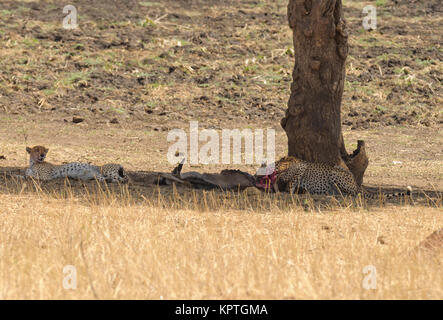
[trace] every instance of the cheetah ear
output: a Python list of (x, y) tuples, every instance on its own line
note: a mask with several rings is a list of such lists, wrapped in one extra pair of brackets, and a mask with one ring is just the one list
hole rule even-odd
[(31, 148), (27, 147), (26, 148), (27, 153), (31, 154), (29, 153), (31, 153)]

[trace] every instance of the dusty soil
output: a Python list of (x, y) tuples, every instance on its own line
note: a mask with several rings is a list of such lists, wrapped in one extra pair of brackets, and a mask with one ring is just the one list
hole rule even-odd
[[(9, 168), (1, 171), (20, 170), (26, 165), (25, 145), (43, 144), (51, 148), (49, 160), (56, 163), (75, 161), (98, 162), (120, 162), (129, 170), (171, 170), (166, 160), (166, 133), (173, 128), (188, 128), (190, 120), (198, 120), (200, 128), (277, 128), (277, 157), (286, 154), (286, 138), (279, 125), (287, 104), (294, 54), (286, 14), (287, 1), (99, 1), (80, 0), (69, 2), (77, 7), (79, 28), (70, 30), (62, 29), (63, 5), (56, 1), (2, 1), (0, 5), (0, 129), (1, 133), (0, 166)], [(377, 1), (378, 29), (369, 33), (362, 28), (362, 10), (365, 4), (358, 1), (345, 1), (345, 15), (348, 23), (350, 51), (342, 110), (342, 120), (348, 151), (354, 150), (357, 138), (367, 141), (370, 164), (365, 177), (365, 184), (374, 188), (391, 186), (403, 190), (408, 185), (431, 192), (442, 190), (442, 108), (443, 52), (441, 46), (442, 22), (440, 1)], [(193, 166), (192, 170), (217, 171), (232, 166)], [(234, 166), (253, 173), (257, 166)]]
[[(175, 0), (153, 1), (70, 0), (64, 3), (56, 0), (0, 0), (0, 299), (419, 299), (442, 299), (441, 247), (443, 172), (442, 88), (443, 68), (441, 0), (405, 0), (343, 1), (350, 34), (350, 50), (342, 109), (343, 133), (348, 152), (355, 149), (357, 139), (364, 139), (370, 162), (363, 183), (372, 190), (393, 191), (413, 186), (413, 198), (362, 202), (357, 199), (263, 194), (252, 188), (240, 193), (207, 192), (178, 187), (152, 187), (140, 183), (99, 185), (94, 182), (56, 181), (41, 184), (10, 177), (22, 173), (28, 162), (25, 146), (44, 145), (50, 148), (47, 160), (55, 164), (77, 161), (97, 164), (120, 163), (129, 171), (170, 171), (173, 167), (167, 160), (169, 128), (183, 128), (189, 133), (189, 120), (198, 120), (200, 128), (276, 129), (276, 158), (287, 154), (287, 137), (279, 125), (287, 105), (294, 55), (286, 14), (287, 0)], [(362, 8), (368, 4), (378, 4), (378, 30), (370, 32), (362, 30)], [(216, 172), (228, 168), (254, 172), (259, 165), (185, 165), (184, 171)], [(63, 30), (63, 4), (75, 4), (79, 14), (79, 29)], [(78, 290), (66, 290), (61, 286), (62, 272), (68, 264), (78, 268)], [(364, 266), (377, 266), (377, 290), (363, 290)]]
[[(2, 55), (0, 77), (0, 109), (4, 110), (3, 114), (50, 118), (57, 122), (70, 121), (75, 117), (83, 119), (93, 127), (105, 124), (129, 123), (133, 126), (155, 130), (164, 130), (185, 125), (188, 120), (199, 120), (202, 126), (218, 128), (239, 124), (277, 126), (286, 107), (293, 63), (291, 32), (287, 24), (285, 1), (102, 1), (70, 1), (77, 8), (79, 28), (71, 31), (62, 28), (63, 4), (56, 1), (3, 1), (0, 5), (0, 33)], [(355, 1), (346, 1), (345, 9), (350, 35), (350, 53), (343, 105), (343, 124), (355, 130), (388, 125), (419, 125), (437, 127), (442, 124), (442, 89), (441, 8), (436, 1), (380, 1), (378, 8), (378, 30), (365, 32), (361, 27), (363, 3)]]

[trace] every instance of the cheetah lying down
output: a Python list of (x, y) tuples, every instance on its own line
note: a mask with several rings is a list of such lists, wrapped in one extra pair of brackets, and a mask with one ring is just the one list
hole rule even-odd
[(49, 149), (43, 146), (36, 146), (32, 148), (27, 147), (26, 150), (30, 155), (30, 166), (26, 170), (25, 177), (30, 177), (41, 180), (46, 181), (65, 177), (82, 180), (96, 180), (100, 181), (125, 183), (128, 182), (128, 178), (122, 166), (118, 164), (106, 164), (102, 166), (97, 166), (89, 164), (76, 162), (60, 165), (55, 165), (44, 161), (49, 150)]
[[(332, 166), (320, 163), (312, 163), (289, 156), (283, 158), (276, 162), (273, 166), (266, 168), (266, 173), (260, 176), (256, 176), (257, 182), (256, 186), (260, 189), (274, 191), (288, 191), (292, 193), (302, 193), (307, 192), (311, 194), (336, 195), (347, 195), (356, 196), (359, 194), (366, 198), (378, 198), (380, 195), (366, 192), (357, 184), (353, 175), (349, 170), (338, 165)], [(383, 194), (388, 198), (407, 195), (411, 194), (411, 189), (409, 186), (406, 192)]]
[[(356, 196), (360, 194), (366, 198), (378, 198), (379, 195), (366, 192), (357, 184), (355, 178), (349, 170), (337, 165), (333, 166), (319, 163), (312, 163), (292, 157), (283, 157), (272, 166), (267, 168), (267, 172), (263, 175), (252, 176), (247, 173), (236, 170), (225, 170), (220, 174), (203, 174), (195, 172), (180, 173), (185, 159), (169, 174), (155, 175), (150, 183), (159, 184), (162, 178), (171, 181), (185, 183), (198, 188), (220, 188), (226, 190), (240, 189), (253, 186), (265, 191), (287, 191), (293, 193), (300, 193), (307, 192), (312, 194), (335, 195), (347, 195)], [(93, 180), (126, 183), (129, 179), (122, 166), (118, 164), (108, 164), (101, 166), (75, 162), (62, 165), (54, 165), (44, 161), (49, 150), (42, 146), (35, 146), (34, 148), (25, 148), (30, 155), (30, 165), (26, 172), (24, 177), (31, 177), (42, 180), (50, 180), (66, 177), (83, 180)], [(384, 194), (387, 198), (411, 194), (410, 186), (406, 192)]]
[[(211, 189), (216, 188), (224, 190), (240, 190), (245, 188), (254, 186), (262, 191), (273, 192), (308, 193), (322, 195), (347, 195), (356, 196), (360, 194), (365, 198), (375, 199), (379, 198), (380, 194), (366, 192), (357, 184), (353, 175), (349, 170), (339, 166), (331, 166), (324, 164), (307, 162), (293, 157), (284, 157), (273, 165), (266, 168), (265, 174), (258, 174), (252, 176), (246, 172), (238, 170), (224, 170), (219, 174), (213, 174), (193, 172), (181, 172), (185, 159), (184, 157), (180, 164), (171, 172), (178, 180), (188, 182), (192, 187), (199, 188), (206, 188)], [(410, 186), (406, 192), (394, 193), (384, 193), (383, 195), (388, 198), (409, 195), (411, 191)]]

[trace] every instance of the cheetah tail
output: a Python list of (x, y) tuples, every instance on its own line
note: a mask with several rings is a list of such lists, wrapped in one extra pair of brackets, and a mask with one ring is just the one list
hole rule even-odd
[[(408, 186), (405, 192), (396, 192), (386, 193), (382, 193), (383, 196), (389, 199), (400, 197), (411, 196), (412, 194), (412, 187), (410, 186)], [(379, 197), (380, 195), (376, 193), (364, 193), (364, 197), (366, 198), (375, 199)]]

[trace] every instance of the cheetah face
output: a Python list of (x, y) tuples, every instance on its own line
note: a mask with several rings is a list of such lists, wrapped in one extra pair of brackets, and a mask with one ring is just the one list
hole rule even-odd
[(28, 154), (29, 152), (31, 162), (36, 163), (41, 163), (44, 161), (49, 150), (49, 149), (43, 146), (35, 146), (31, 148), (27, 147), (26, 150)]

